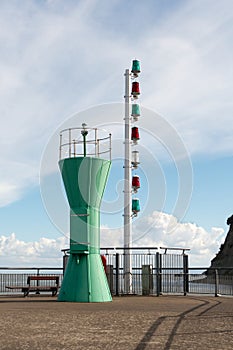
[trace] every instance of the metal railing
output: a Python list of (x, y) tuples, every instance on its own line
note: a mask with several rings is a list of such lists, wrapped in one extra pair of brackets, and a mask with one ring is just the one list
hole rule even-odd
[[(27, 285), (27, 280), (28, 276), (59, 276), (59, 282), (61, 286), (63, 276), (63, 268), (56, 268), (42, 267), (44, 268), (34, 267), (31, 268), (27, 267), (0, 267), (0, 295), (18, 294), (22, 292), (20, 287)], [(52, 281), (36, 281), (37, 286), (41, 285), (45, 286), (49, 284), (50, 286)], [(10, 290), (5, 287), (8, 286), (12, 286), (16, 287), (19, 286), (19, 288)]]
[[(192, 273), (192, 270), (188, 269), (187, 273), (182, 272), (178, 269), (174, 268), (169, 268), (169, 270), (161, 268), (159, 272), (157, 268), (153, 268), (152, 265), (145, 265), (140, 268), (133, 268), (132, 273), (132, 293), (139, 295), (156, 295), (158, 296), (164, 294), (181, 294), (185, 295), (190, 294), (209, 294), (217, 296), (220, 295), (226, 295), (233, 296), (233, 267), (231, 270), (232, 275), (228, 275), (222, 274), (220, 268), (213, 270), (213, 273), (210, 277), (203, 273)], [(115, 269), (112, 265), (107, 265), (107, 277), (112, 295), (119, 295), (124, 294), (124, 274), (122, 268)]]
[(77, 127), (65, 129), (60, 132), (59, 158), (60, 160), (66, 158), (80, 157), (85, 156), (102, 158), (111, 160), (111, 134), (107, 133), (105, 129), (90, 128), (85, 125), (81, 128)]
[[(137, 248), (131, 249), (132, 269), (132, 287), (131, 289), (133, 294), (154, 295), (158, 296), (162, 294), (176, 293), (186, 295), (189, 293), (196, 294), (212, 294), (216, 296), (221, 295), (233, 295), (233, 268), (221, 268), (195, 267), (189, 268), (188, 263), (188, 256), (184, 253), (189, 249), (183, 249), (180, 254), (167, 254), (168, 248), (165, 249), (163, 254), (159, 253), (156, 248), (149, 247)], [(120, 248), (110, 249), (112, 248), (106, 248), (101, 250), (105, 254), (107, 261), (107, 276), (110, 288), (113, 295), (117, 295), (124, 294), (124, 271), (123, 267), (125, 254), (124, 249)]]
[[(188, 267), (188, 256), (184, 254), (161, 254), (150, 248), (145, 252), (141, 253), (142, 249), (140, 247), (140, 253), (135, 251), (131, 254), (132, 262), (132, 293), (138, 295), (154, 295), (158, 296), (164, 294), (197, 294), (224, 295), (233, 296), (233, 268), (226, 268)], [(58, 275), (60, 278), (60, 286), (62, 281), (65, 264), (63, 268), (26, 268), (20, 267), (14, 268), (0, 267), (0, 295), (18, 294), (20, 290), (11, 290), (5, 289), (7, 285), (21, 286), (26, 284), (28, 275), (41, 275), (45, 276)], [(123, 268), (124, 258), (124, 252), (116, 249), (112, 251), (109, 249), (104, 251), (107, 262), (107, 278), (112, 295), (118, 296), (124, 294), (124, 272)]]

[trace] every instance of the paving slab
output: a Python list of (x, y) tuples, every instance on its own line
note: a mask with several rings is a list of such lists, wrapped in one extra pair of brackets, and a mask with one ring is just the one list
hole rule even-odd
[(167, 296), (155, 297), (133, 296), (115, 297), (111, 303), (77, 303), (57, 302), (54, 297), (32, 295), (26, 298), (18, 297), (0, 297), (0, 350), (7, 350), (41, 350), (56, 350), (65, 349), (69, 350), (86, 349), (114, 349), (118, 350), (171, 349), (233, 349), (233, 298), (222, 297), (190, 296)]

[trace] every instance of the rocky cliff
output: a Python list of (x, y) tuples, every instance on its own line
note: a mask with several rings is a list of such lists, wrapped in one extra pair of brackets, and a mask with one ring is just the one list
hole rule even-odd
[(229, 274), (233, 275), (233, 215), (227, 219), (227, 224), (230, 226), (225, 241), (220, 247), (220, 249), (216, 256), (211, 262), (211, 268), (216, 268), (221, 267), (232, 268), (232, 270), (227, 269), (221, 272), (222, 273)]

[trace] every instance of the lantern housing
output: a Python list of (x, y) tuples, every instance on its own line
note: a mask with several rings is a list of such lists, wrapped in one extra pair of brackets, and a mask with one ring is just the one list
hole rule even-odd
[(136, 60), (133, 60), (132, 63), (132, 68), (131, 72), (136, 78), (140, 72), (140, 61)]
[(134, 121), (138, 121), (138, 117), (140, 116), (140, 108), (139, 104), (132, 104), (132, 109), (131, 116), (133, 117)]
[(140, 212), (140, 203), (138, 198), (133, 198), (132, 201), (132, 211), (134, 215), (137, 215), (138, 212)]
[(131, 163), (133, 167), (134, 168), (136, 169), (140, 163), (139, 160), (139, 152), (137, 151), (132, 151), (132, 158)]
[(133, 97), (133, 98), (137, 99), (140, 94), (140, 91), (139, 82), (134, 81), (133, 83), (132, 81), (132, 90), (131, 94)]
[(137, 192), (140, 187), (140, 179), (138, 175), (134, 175), (132, 179), (132, 188), (135, 194)]
[(140, 139), (139, 135), (139, 131), (138, 127), (132, 127), (131, 134), (131, 140), (135, 143), (133, 144), (137, 144), (138, 140)]

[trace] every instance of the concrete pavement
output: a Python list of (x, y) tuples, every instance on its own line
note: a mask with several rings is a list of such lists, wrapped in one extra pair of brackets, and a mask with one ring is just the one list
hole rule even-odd
[(26, 298), (20, 297), (0, 297), (0, 350), (7, 350), (37, 350), (41, 349), (46, 350), (109, 349), (123, 350), (174, 349), (233, 349), (233, 298), (221, 297), (217, 298), (204, 296), (168, 296), (154, 297), (132, 296), (114, 298), (112, 303), (97, 303), (91, 304), (58, 302), (52, 297), (32, 295)]

